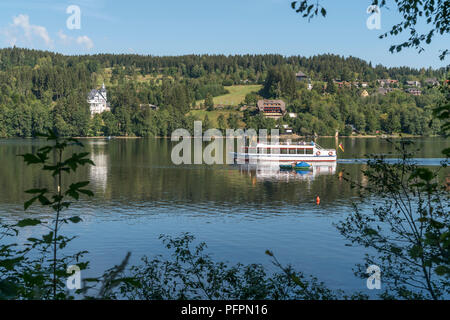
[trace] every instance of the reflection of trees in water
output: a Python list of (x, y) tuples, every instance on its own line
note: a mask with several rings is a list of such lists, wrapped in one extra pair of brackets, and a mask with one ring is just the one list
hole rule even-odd
[[(248, 174), (240, 171), (238, 167), (226, 165), (173, 165), (171, 161), (171, 151), (174, 144), (166, 139), (115, 139), (110, 141), (83, 141), (96, 164), (96, 167), (80, 169), (74, 178), (76, 181), (91, 180), (95, 198), (90, 200), (105, 205), (110, 200), (128, 205), (134, 201), (143, 202), (165, 203), (165, 205), (190, 204), (210, 202), (233, 206), (246, 205), (259, 205), (270, 206), (279, 201), (297, 205), (299, 202), (308, 201), (319, 194), (323, 204), (337, 200), (343, 202), (356, 195), (356, 191), (351, 189), (344, 179), (338, 179), (343, 170), (356, 180), (364, 183), (361, 171), (363, 164), (337, 164), (335, 171), (331, 174), (321, 169), (312, 179), (307, 174), (305, 178), (291, 178), (287, 181), (273, 179), (261, 180), (257, 174)], [(25, 168), (22, 162), (17, 160), (17, 155), (37, 150), (39, 144), (30, 140), (14, 140), (0, 144), (0, 153), (3, 166), (0, 169), (0, 203), (21, 204), (25, 198), (24, 190), (52, 185), (53, 179), (41, 175), (38, 168)], [(351, 147), (350, 139), (342, 139), (346, 152), (339, 156), (362, 158), (364, 153), (385, 153), (390, 151), (382, 139), (354, 139), (355, 146)], [(434, 138), (424, 138), (419, 140), (417, 145), (426, 156), (435, 156), (433, 149), (442, 150), (446, 139)], [(333, 147), (335, 139), (318, 139), (318, 143), (326, 147)]]

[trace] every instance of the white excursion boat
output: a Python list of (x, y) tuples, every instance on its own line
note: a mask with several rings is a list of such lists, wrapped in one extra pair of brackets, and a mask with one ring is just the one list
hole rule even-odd
[(261, 161), (259, 162), (273, 161), (287, 163), (293, 163), (304, 162), (308, 163), (323, 162), (336, 162), (337, 158), (337, 154), (335, 149), (325, 149), (313, 142), (300, 142), (296, 143), (286, 142), (288, 143), (270, 144), (258, 144), (255, 146), (244, 147), (243, 152), (234, 152), (234, 158), (239, 164), (239, 160), (247, 162), (250, 161)]

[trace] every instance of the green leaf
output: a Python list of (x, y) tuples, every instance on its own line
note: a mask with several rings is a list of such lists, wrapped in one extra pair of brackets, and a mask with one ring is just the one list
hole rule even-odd
[(45, 154), (49, 153), (52, 149), (52, 147), (50, 146), (45, 146), (43, 147), (38, 150), (39, 152), (40, 153)]
[(95, 163), (90, 159), (82, 159), (79, 161), (81, 165), (90, 164), (94, 166), (95, 166)]
[(53, 165), (45, 165), (43, 168), (43, 170), (49, 171), (53, 171), (59, 168), (57, 167), (59, 166)]
[(91, 190), (83, 189), (81, 189), (77, 190), (81, 193), (82, 193), (89, 196), (89, 197), (93, 197), (94, 195), (94, 194)]
[(446, 274), (450, 274), (450, 268), (444, 265), (441, 265), (435, 268), (436, 275), (437, 273), (440, 276), (442, 276)]
[(70, 185), (70, 189), (78, 189), (86, 186), (91, 182), (87, 181), (84, 181), (76, 183)]
[(141, 283), (136, 279), (131, 277), (127, 277), (123, 278), (115, 279), (113, 281), (113, 284), (116, 284), (125, 283), (134, 287), (140, 288), (141, 287)]
[(66, 196), (67, 195), (77, 200), (79, 199), (79, 193), (76, 191), (72, 189), (70, 189), (66, 192)]
[(82, 221), (82, 219), (80, 217), (76, 216), (69, 218), (68, 220), (72, 222), (73, 223), (78, 223)]
[(423, 180), (427, 182), (431, 181), (434, 177), (433, 172), (430, 170), (426, 168), (416, 168), (412, 174), (411, 173), (410, 179), (414, 179), (414, 178), (418, 177)]
[(43, 235), (42, 238), (44, 242), (48, 244), (52, 242), (53, 238), (53, 232), (48, 233), (47, 235)]
[(24, 160), (28, 165), (33, 164), (43, 163), (43, 161), (39, 158), (36, 156), (32, 154), (26, 154), (22, 155), (19, 156), (21, 156), (25, 159)]
[(375, 230), (371, 228), (366, 228), (364, 231), (366, 235), (371, 236), (378, 235), (378, 232)]
[(15, 265), (19, 262), (25, 259), (22, 257), (17, 257), (19, 258), (8, 259), (0, 260), (0, 267), (2, 267), (6, 269), (7, 270), (13, 270)]
[(34, 226), (41, 224), (41, 221), (37, 219), (26, 219), (19, 221), (17, 224), (17, 226), (23, 228), (21, 227)]
[(38, 198), (39, 202), (44, 206), (51, 204), (51, 203), (45, 196), (41, 195)]
[(38, 198), (39, 197), (34, 197), (24, 203), (24, 210), (27, 210)]

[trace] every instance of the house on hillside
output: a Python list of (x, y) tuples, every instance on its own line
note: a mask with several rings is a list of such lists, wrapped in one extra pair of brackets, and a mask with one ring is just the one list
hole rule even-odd
[(428, 78), (424, 81), (427, 85), (432, 86), (438, 86), (439, 84), (439, 80), (438, 82), (437, 78)]
[(387, 88), (379, 87), (376, 93), (378, 94), (385, 95), (388, 93), (393, 91), (393, 89), (388, 87)]
[(265, 100), (258, 100), (257, 105), (259, 112), (266, 117), (269, 118), (277, 119), (283, 117), (286, 112), (286, 106), (284, 101), (280, 100), (269, 100), (263, 99)]
[(340, 88), (344, 88), (345, 87), (350, 88), (352, 87), (352, 83), (348, 81), (343, 81), (337, 79), (333, 80), (333, 81), (336, 86), (336, 87)]
[(298, 81), (302, 81), (307, 79), (307, 75), (302, 72), (303, 71), (299, 71), (294, 75), (296, 76), (296, 80)]
[(421, 86), (421, 85), (420, 81), (406, 81), (406, 85), (413, 87), (415, 87), (420, 88)]
[(420, 96), (422, 92), (421, 91), (420, 89), (416, 88), (409, 88), (404, 91), (415, 96)]
[(360, 96), (364, 98), (369, 96), (369, 92), (368, 94), (367, 90), (363, 90), (360, 95)]
[(99, 90), (94, 89), (89, 92), (87, 102), (89, 103), (91, 116), (93, 116), (96, 114), (100, 114), (106, 111), (110, 111), (110, 106), (107, 100), (107, 92), (104, 84), (103, 82), (102, 88)]
[(388, 86), (397, 86), (399, 81), (394, 79), (377, 79), (377, 81), (380, 85), (381, 87)]

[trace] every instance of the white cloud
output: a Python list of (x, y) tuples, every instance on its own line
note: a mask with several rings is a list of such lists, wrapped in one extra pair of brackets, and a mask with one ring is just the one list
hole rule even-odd
[(64, 42), (68, 42), (70, 40), (68, 35), (64, 34), (65, 33), (61, 30), (59, 30), (59, 32), (57, 34), (60, 40), (62, 40)]
[(53, 43), (46, 28), (42, 26), (30, 24), (29, 17), (28, 15), (21, 14), (13, 18), (13, 23), (10, 32), (7, 32), (11, 41), (17, 42), (17, 37), (13, 36), (13, 33), (21, 30), (28, 41), (31, 42), (35, 36), (36, 37), (44, 41), (46, 45), (51, 47)]
[[(4, 28), (0, 29), (0, 35), (3, 35), (6, 40), (6, 42), (9, 46), (22, 45), (33, 46), (38, 44), (38, 42), (43, 43), (47, 47), (54, 48), (54, 42), (45, 27), (31, 24), (29, 16), (24, 14), (20, 14), (17, 16), (13, 17), (13, 23)], [(56, 39), (58, 44), (66, 46), (80, 46), (88, 50), (94, 48), (94, 42), (86, 35), (76, 37), (66, 34), (63, 30), (59, 30), (56, 34), (57, 35)]]
[(86, 36), (79, 36), (76, 40), (76, 42), (80, 45), (84, 46), (85, 48), (90, 49), (94, 47), (94, 43), (93, 42), (89, 37), (85, 35)]
[(66, 34), (61, 30), (57, 33), (57, 34), (60, 41), (65, 45), (70, 45), (74, 43), (75, 43), (87, 49), (91, 49), (95, 46), (94, 45), (93, 41), (87, 36), (86, 35), (75, 38)]

